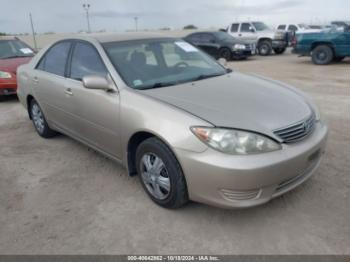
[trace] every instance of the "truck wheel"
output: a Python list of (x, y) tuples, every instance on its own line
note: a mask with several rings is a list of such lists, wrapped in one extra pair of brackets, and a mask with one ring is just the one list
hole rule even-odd
[(227, 48), (223, 48), (221, 49), (219, 54), (220, 58), (223, 58), (227, 60), (228, 61), (230, 61), (232, 57), (231, 50)]
[(272, 45), (270, 41), (266, 40), (262, 41), (258, 44), (258, 51), (261, 56), (267, 56), (271, 54), (272, 50)]
[(286, 48), (275, 48), (274, 50), (275, 54), (283, 54), (286, 50)]
[(340, 62), (344, 60), (345, 58), (345, 56), (337, 56), (339, 57), (334, 57), (333, 61), (336, 62)]
[(333, 60), (334, 56), (332, 49), (327, 45), (319, 45), (313, 49), (312, 54), (312, 60), (314, 64), (319, 65), (327, 65)]

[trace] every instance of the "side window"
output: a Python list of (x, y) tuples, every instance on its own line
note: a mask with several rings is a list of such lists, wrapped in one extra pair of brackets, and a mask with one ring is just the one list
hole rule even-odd
[(207, 34), (202, 34), (201, 37), (201, 41), (205, 43), (213, 43), (211, 42), (215, 41), (215, 37), (213, 35), (209, 34), (205, 33)]
[(235, 23), (237, 24), (232, 24), (231, 28), (231, 32), (238, 32), (239, 24)]
[(241, 32), (252, 32), (250, 31), (251, 25), (249, 23), (243, 23), (241, 26)]
[(289, 25), (288, 27), (288, 31), (294, 31), (292, 32), (298, 31), (298, 28), (294, 25)]
[(107, 72), (106, 68), (94, 47), (89, 44), (82, 43), (78, 42), (75, 46), (73, 51), (71, 63), (71, 67), (70, 78), (78, 80), (81, 80), (84, 76), (89, 75), (97, 75), (106, 76)]
[(52, 73), (60, 76), (64, 76), (65, 72), (66, 64), (71, 44), (70, 42), (62, 42), (57, 44), (50, 48), (41, 60), (38, 66), (37, 65), (37, 69)]
[(200, 40), (200, 34), (195, 34), (191, 35), (188, 39), (190, 40), (188, 41), (195, 42), (199, 42)]
[(286, 29), (286, 25), (279, 25), (277, 29), (280, 30), (285, 30)]

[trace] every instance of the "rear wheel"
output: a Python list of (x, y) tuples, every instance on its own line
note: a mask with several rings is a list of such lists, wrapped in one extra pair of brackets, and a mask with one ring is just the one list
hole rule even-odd
[(37, 132), (41, 137), (46, 138), (50, 138), (56, 135), (57, 133), (48, 126), (47, 122), (43, 113), (42, 110), (37, 102), (33, 99), (30, 103), (29, 110), (30, 115), (35, 128)]
[(337, 56), (339, 57), (334, 57), (333, 61), (336, 62), (340, 62), (344, 60), (345, 58), (345, 56)]
[(276, 54), (283, 54), (286, 50), (286, 48), (275, 48), (274, 51)]
[(223, 58), (227, 60), (228, 61), (230, 61), (232, 57), (232, 54), (230, 49), (226, 48), (222, 48), (220, 51), (220, 58)]
[(257, 48), (260, 55), (263, 56), (267, 56), (271, 54), (272, 50), (272, 46), (271, 42), (267, 40), (265, 40), (261, 41), (258, 45), (258, 48)]
[(332, 49), (327, 45), (320, 45), (316, 47), (315, 47), (312, 52), (312, 60), (314, 64), (321, 65), (328, 65), (333, 60), (334, 56)]
[(154, 202), (159, 205), (166, 208), (178, 208), (184, 205), (188, 202), (188, 196), (186, 182), (180, 165), (171, 150), (162, 142), (159, 139), (152, 137), (141, 143), (138, 148), (136, 154), (136, 162), (138, 174), (142, 185), (145, 191)]

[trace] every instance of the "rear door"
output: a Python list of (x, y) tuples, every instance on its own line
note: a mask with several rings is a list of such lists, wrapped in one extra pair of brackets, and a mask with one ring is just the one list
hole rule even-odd
[(35, 98), (43, 110), (49, 124), (53, 124), (64, 130), (71, 131), (76, 122), (72, 116), (73, 107), (70, 100), (65, 91), (66, 79), (66, 68), (68, 59), (72, 44), (72, 41), (62, 41), (52, 46), (41, 59), (33, 73), (32, 80)]
[(84, 41), (76, 41), (72, 49), (69, 71), (66, 88), (71, 94), (71, 99), (74, 104), (74, 115), (76, 122), (74, 133), (83, 141), (100, 150), (116, 158), (120, 159), (121, 155), (120, 146), (119, 106), (119, 96), (118, 92), (107, 92), (103, 90), (98, 90), (86, 89), (83, 85), (82, 80), (84, 76), (91, 75), (97, 75), (109, 78), (109, 74), (104, 63), (95, 47), (91, 43)]
[(214, 35), (209, 33), (202, 33), (200, 36), (200, 47), (207, 53), (214, 57), (218, 57), (219, 49), (220, 49), (220, 45)]

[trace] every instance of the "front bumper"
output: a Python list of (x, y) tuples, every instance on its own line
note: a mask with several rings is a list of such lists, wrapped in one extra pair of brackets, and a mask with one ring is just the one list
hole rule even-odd
[(13, 80), (16, 78), (13, 78), (9, 79), (0, 79), (0, 96), (7, 95), (12, 95), (17, 93), (17, 84), (16, 80)]
[(209, 148), (204, 153), (195, 153), (177, 149), (175, 151), (182, 167), (186, 178), (190, 199), (194, 201), (225, 208), (239, 208), (250, 207), (262, 204), (293, 189), (311, 177), (319, 165), (325, 150), (328, 131), (327, 127), (318, 122), (314, 131), (309, 137), (302, 141), (294, 144), (284, 144), (282, 150), (264, 154), (243, 156), (234, 156), (221, 153)]

